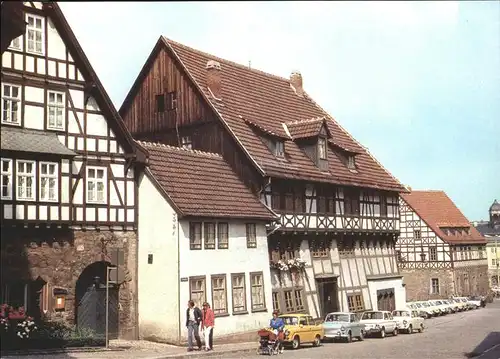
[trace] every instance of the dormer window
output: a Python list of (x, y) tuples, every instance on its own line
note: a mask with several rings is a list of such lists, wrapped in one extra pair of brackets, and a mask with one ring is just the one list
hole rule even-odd
[(276, 156), (279, 157), (284, 157), (285, 152), (284, 149), (284, 142), (279, 140), (278, 139), (275, 143), (275, 151), (274, 151)]
[(181, 138), (181, 147), (185, 149), (192, 149), (192, 141), (190, 136), (184, 136), (182, 137)]
[(319, 138), (318, 139), (318, 155), (319, 159), (326, 160), (327, 158), (327, 146), (326, 139), (321, 137)]
[(348, 158), (348, 160), (347, 165), (349, 169), (354, 170), (356, 169), (355, 161), (355, 157), (353, 155), (349, 155)]

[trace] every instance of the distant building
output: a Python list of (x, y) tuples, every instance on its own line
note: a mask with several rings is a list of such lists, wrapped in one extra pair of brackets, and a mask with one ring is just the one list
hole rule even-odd
[(401, 233), (396, 245), (399, 268), (404, 277), (408, 300), (419, 300), (448, 297), (452, 295), (469, 295), (485, 293), (488, 289), (487, 262), (485, 251), (487, 239), (476, 230), (448, 196), (442, 191), (412, 191), (410, 194), (401, 194), (400, 210), (401, 220), (400, 225)]
[(477, 221), (472, 223), (480, 233), (486, 237), (488, 241), (487, 248), (488, 270), (488, 274), (491, 287), (499, 285), (500, 280), (499, 276), (500, 272), (500, 248), (498, 248), (500, 245), (500, 203), (495, 199), (489, 210), (489, 221)]

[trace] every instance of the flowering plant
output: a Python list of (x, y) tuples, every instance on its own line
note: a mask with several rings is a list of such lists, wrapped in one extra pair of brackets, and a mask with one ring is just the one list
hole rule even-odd
[(286, 261), (280, 260), (276, 262), (270, 262), (271, 268), (281, 271), (299, 270), (305, 268), (306, 264), (306, 262), (300, 258), (294, 258)]
[(25, 339), (29, 338), (30, 333), (38, 329), (35, 323), (31, 317), (26, 317), (26, 319), (21, 322), (20, 321), (17, 325), (16, 335), (20, 338)]
[(2, 331), (6, 332), (8, 331), (10, 326), (9, 324), (9, 320), (6, 318), (0, 318), (0, 327)]

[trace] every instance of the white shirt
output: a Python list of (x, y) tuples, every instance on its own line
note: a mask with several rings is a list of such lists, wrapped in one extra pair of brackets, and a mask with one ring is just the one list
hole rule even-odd
[(195, 322), (194, 309), (195, 308), (190, 308), (189, 311), (189, 321), (191, 321)]

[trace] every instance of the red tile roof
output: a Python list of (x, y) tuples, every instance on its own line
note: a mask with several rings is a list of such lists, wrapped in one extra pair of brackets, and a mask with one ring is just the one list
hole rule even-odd
[[(455, 244), (466, 243), (486, 243), (486, 239), (470, 223), (460, 210), (456, 206), (452, 200), (442, 191), (413, 191), (409, 193), (400, 194), (402, 198), (418, 215), (439, 237), (447, 242)], [(447, 227), (465, 227), (469, 228), (469, 234), (452, 235), (448, 235), (441, 229)]]
[[(266, 175), (284, 178), (325, 182), (398, 191), (406, 191), (403, 185), (386, 170), (366, 149), (356, 141), (326, 112), (305, 93), (303, 97), (298, 96), (291, 87), (289, 80), (219, 58), (162, 37), (163, 43), (172, 51), (224, 121), (242, 144), (256, 164), (264, 171)], [(356, 157), (357, 173), (351, 172), (334, 152), (329, 148), (329, 171), (320, 170), (294, 142), (288, 139), (285, 144), (286, 160), (275, 157), (252, 129), (252, 124), (284, 138), (288, 136), (282, 124), (318, 118), (326, 118), (325, 122), (332, 137), (329, 142), (355, 153), (360, 153)], [(221, 65), (221, 76), (222, 82), (221, 101), (214, 99), (207, 88), (205, 68), (208, 60), (218, 61)]]
[(327, 123), (325, 117), (320, 117), (316, 118), (305, 120), (290, 122), (285, 124), (289, 134), (293, 140), (318, 136), (319, 133), (323, 125)]
[(153, 176), (183, 215), (204, 217), (246, 219), (260, 219), (269, 220), (275, 218), (275, 214), (260, 202), (236, 175), (222, 157), (217, 154), (147, 142), (137, 142), (149, 152), (149, 168)]

